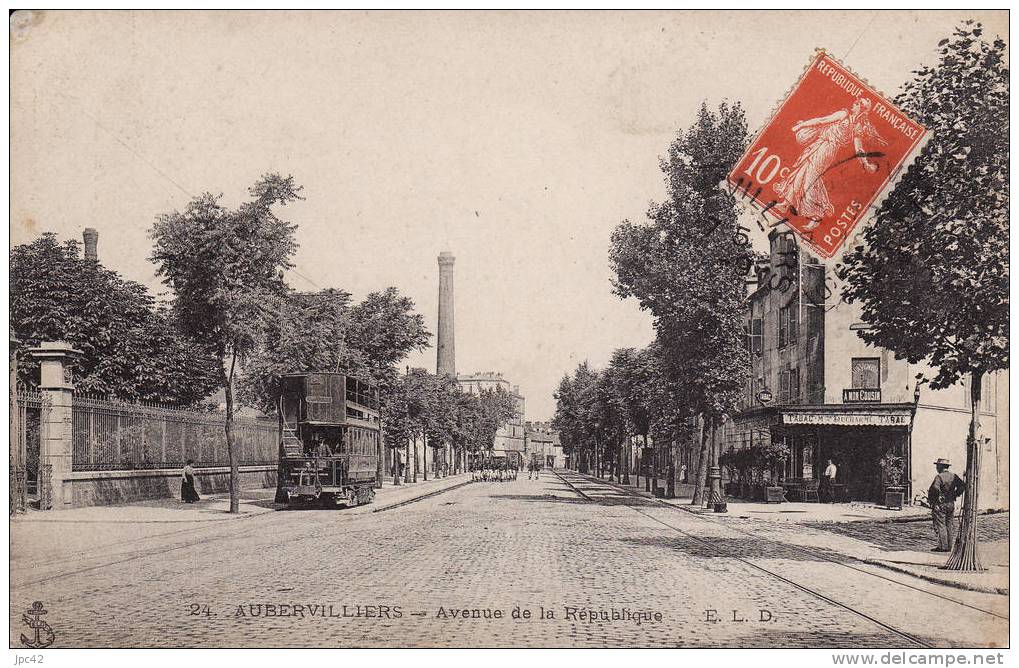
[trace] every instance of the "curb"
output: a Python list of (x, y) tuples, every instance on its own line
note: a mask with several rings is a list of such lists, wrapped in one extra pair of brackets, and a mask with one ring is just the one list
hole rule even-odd
[[(904, 568), (895, 566), (880, 560), (863, 558), (850, 555), (843, 555), (862, 563), (882, 568), (935, 584), (962, 590), (1009, 596), (1009, 588), (990, 587), (974, 584), (962, 583), (954, 581), (916, 573)], [(639, 496), (657, 501), (661, 505), (681, 510), (695, 516), (710, 514), (705, 512), (700, 512), (692, 507), (687, 507), (668, 503), (641, 490), (632, 490), (612, 481), (607, 481), (580, 473), (576, 474), (591, 480), (604, 483), (627, 492), (633, 491)], [(905, 521), (924, 521), (930, 519), (925, 517), (918, 520), (910, 518), (891, 518), (881, 523), (901, 523)], [(1005, 511), (983, 511), (982, 515), (993, 514)], [(799, 548), (808, 552), (808, 548)]]
[(393, 509), (456, 489), (468, 484), (472, 481), (468, 479), (450, 486), (426, 492), (420, 495), (406, 499), (384, 506), (377, 507), (372, 509), (373, 513), (381, 512)]
[(968, 591), (1008, 596), (1009, 592), (1009, 587), (993, 587), (959, 582), (935, 577), (924, 574), (919, 574), (908, 569), (875, 559), (858, 559), (863, 563), (884, 568), (888, 570), (940, 585)]

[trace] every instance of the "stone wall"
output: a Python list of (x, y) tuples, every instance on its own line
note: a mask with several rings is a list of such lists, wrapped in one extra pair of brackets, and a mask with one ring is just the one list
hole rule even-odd
[[(70, 486), (69, 495), (73, 507), (104, 505), (158, 499), (180, 499), (181, 469), (159, 469), (157, 470), (101, 471), (72, 472), (64, 484)], [(276, 465), (266, 466), (240, 466), (240, 486), (241, 490), (275, 487), (277, 475)], [(198, 491), (201, 496), (229, 491), (229, 467), (217, 467), (196, 470)]]

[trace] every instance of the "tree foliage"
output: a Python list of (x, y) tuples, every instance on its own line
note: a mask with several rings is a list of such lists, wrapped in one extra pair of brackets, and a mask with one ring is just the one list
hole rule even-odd
[(432, 447), (451, 445), (458, 452), (483, 452), (493, 448), (497, 431), (516, 414), (516, 399), (502, 388), (484, 389), (477, 394), (462, 392), (455, 379), (448, 376), (437, 376), (417, 367), (397, 378), (388, 402), (384, 406), (383, 422), (388, 446), (392, 448), (402, 448), (410, 441), (425, 438)]
[[(125, 280), (96, 261), (84, 259), (76, 242), (59, 243), (54, 235), (47, 232), (32, 242), (13, 247), (10, 257), (10, 326), (22, 342), (22, 350), (45, 341), (65, 340), (84, 353), (81, 358), (72, 361), (77, 392), (110, 396), (124, 400), (189, 405), (204, 399), (218, 384), (218, 362), (208, 347), (180, 332), (173, 312), (156, 302), (143, 285)], [(22, 382), (37, 384), (38, 363), (23, 352), (19, 356), (19, 376)]]
[(666, 201), (651, 205), (647, 222), (638, 225), (625, 220), (613, 233), (609, 257), (615, 274), (614, 289), (621, 298), (633, 297), (653, 315), (661, 357), (670, 363), (663, 376), (672, 394), (680, 394), (689, 411), (719, 416), (735, 407), (750, 365), (742, 341), (742, 303), (745, 296), (745, 278), (754, 258), (748, 238), (739, 225), (734, 197), (717, 187), (745, 147), (747, 133), (742, 107), (722, 104), (715, 113), (702, 104), (696, 123), (673, 142), (661, 164), (669, 188)]
[(1008, 70), (1005, 64), (1005, 44), (999, 39), (984, 41), (980, 25), (967, 24), (941, 43), (939, 66), (921, 68), (894, 101), (931, 131), (931, 140), (875, 216), (875, 222), (864, 231), (864, 243), (846, 255), (847, 276), (843, 296), (850, 302), (860, 302), (869, 329), (858, 332), (866, 342), (894, 350), (897, 357), (913, 363), (928, 360), (938, 371), (930, 381), (932, 389), (948, 387), (967, 374), (1008, 368)]
[(290, 293), (276, 304), (277, 316), (269, 319), (263, 343), (250, 356), (239, 384), (241, 401), (272, 414), (277, 400), (279, 379), (283, 374), (313, 371), (342, 372), (379, 385), (382, 402), (387, 402), (397, 377), (397, 366), (411, 351), (425, 348), (430, 334), (425, 328), (422, 316), (414, 311), (414, 302), (391, 287), (384, 291), (369, 293), (361, 303), (352, 304), (350, 294), (342, 290), (328, 289), (312, 293)]
[[(280, 302), (288, 293), (282, 272), (292, 267), (291, 258), (296, 250), (295, 226), (278, 218), (272, 211), (273, 205), (285, 205), (299, 199), (300, 188), (292, 178), (269, 173), (249, 189), (250, 199), (234, 211), (220, 204), (221, 196), (205, 193), (191, 200), (184, 211), (159, 215), (150, 233), (155, 245), (150, 259), (157, 265), (157, 273), (174, 292), (174, 306), (187, 333), (212, 345), (221, 359), (231, 356), (242, 361), (262, 343), (268, 322), (276, 314), (266, 305)], [(229, 370), (224, 370), (222, 379), (225, 384)]]

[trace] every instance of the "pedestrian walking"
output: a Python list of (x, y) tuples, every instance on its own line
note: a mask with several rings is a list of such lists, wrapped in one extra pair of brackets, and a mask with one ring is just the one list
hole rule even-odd
[(542, 461), (538, 460), (534, 462), (534, 479), (537, 480), (540, 478), (540, 472), (543, 467), (541, 462)]
[(188, 459), (183, 467), (181, 481), (181, 500), (185, 503), (193, 503), (200, 500), (196, 487), (196, 478), (195, 471), (193, 467), (193, 460)]
[(933, 524), (938, 544), (932, 551), (939, 552), (951, 552), (954, 548), (956, 535), (955, 500), (965, 492), (965, 485), (961, 478), (949, 470), (951, 464), (948, 459), (940, 458), (935, 463), (937, 473), (928, 491), (928, 500), (931, 506)]

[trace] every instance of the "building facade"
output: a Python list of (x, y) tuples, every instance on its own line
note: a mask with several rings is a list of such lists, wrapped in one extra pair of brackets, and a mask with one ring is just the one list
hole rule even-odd
[(559, 432), (552, 427), (550, 422), (544, 421), (526, 421), (525, 426), (525, 449), (526, 459), (530, 461), (536, 458), (547, 468), (564, 468), (566, 463), (559, 437)]
[[(783, 470), (774, 473), (781, 480), (817, 480), (831, 459), (837, 468), (836, 482), (849, 500), (882, 502), (885, 488), (894, 482), (882, 462), (889, 455), (900, 457), (904, 467), (902, 481), (907, 501), (926, 491), (934, 475), (934, 459), (949, 458), (956, 473), (964, 474), (970, 411), (968, 378), (945, 390), (933, 391), (917, 382), (918, 373), (932, 376), (929, 367), (895, 359), (893, 351), (868, 345), (858, 334), (865, 327), (861, 305), (842, 302), (831, 269), (798, 246), (789, 234), (771, 233), (768, 262), (757, 269), (757, 283), (746, 304), (746, 342), (751, 355), (752, 377), (747, 384), (740, 410), (725, 423), (723, 450), (771, 442), (785, 443), (789, 451)], [(981, 468), (979, 507), (1008, 507), (1008, 473), (1007, 372), (984, 376), (980, 422)]]
[(519, 393), (519, 386), (513, 385), (499, 372), (488, 371), (470, 374), (461, 374), (456, 377), (461, 391), (475, 394), (479, 394), (482, 390), (494, 390), (500, 387), (514, 398), (516, 405), (516, 414), (496, 432), (494, 451), (516, 452), (521, 458), (526, 453), (525, 400)]

